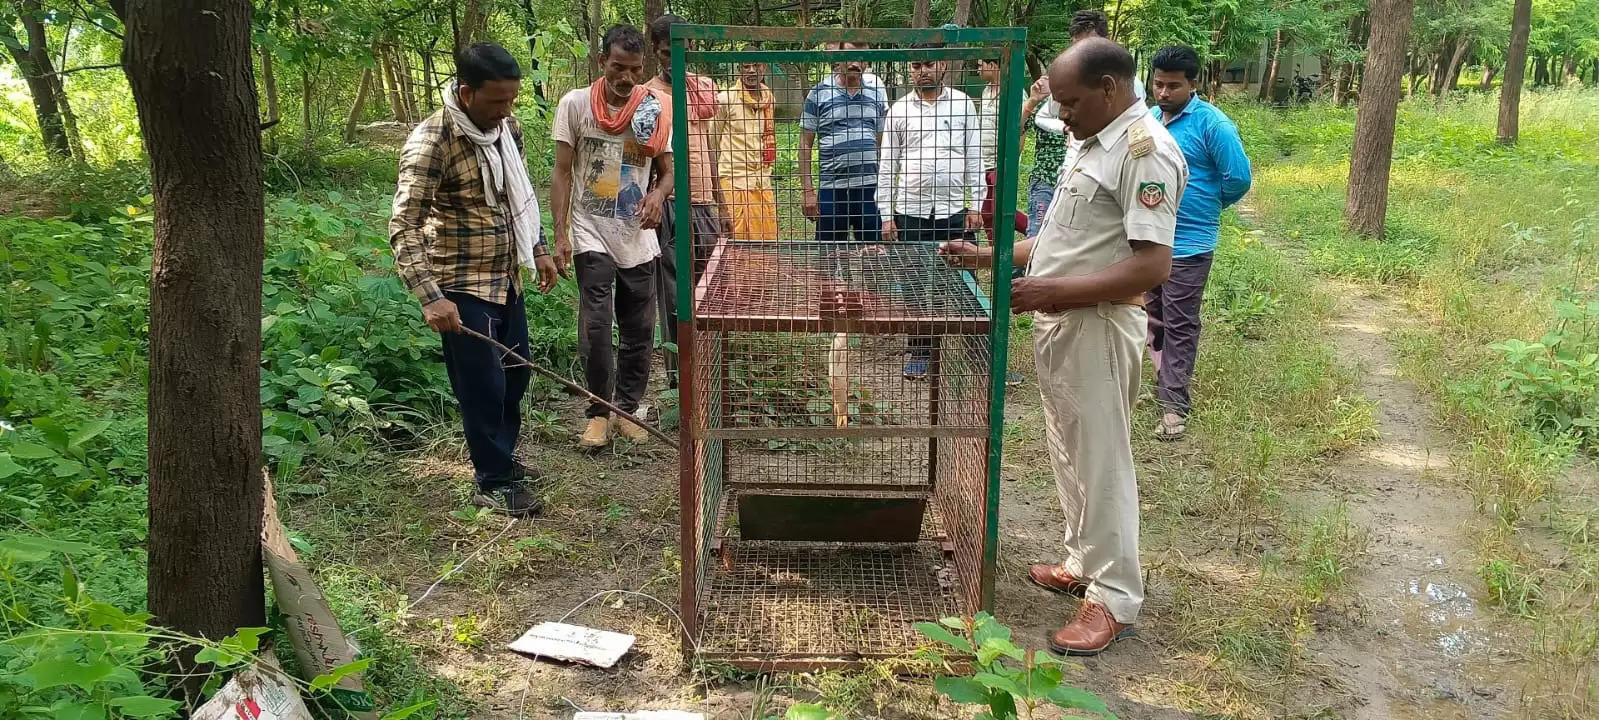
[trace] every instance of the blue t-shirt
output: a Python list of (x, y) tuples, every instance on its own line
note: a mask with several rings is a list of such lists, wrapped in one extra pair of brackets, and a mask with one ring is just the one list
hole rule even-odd
[[(1166, 127), (1181, 149), (1189, 168), (1189, 178), (1178, 209), (1173, 254), (1175, 258), (1189, 257), (1213, 251), (1217, 245), (1221, 212), (1244, 196), (1251, 186), (1251, 167), (1235, 125), (1225, 114), (1213, 105), (1194, 96), (1190, 101)], [(1162, 119), (1162, 111), (1158, 105), (1151, 109), (1156, 119)]]
[(882, 131), (888, 107), (886, 89), (871, 76), (863, 77), (862, 86), (852, 93), (839, 84), (836, 76), (830, 76), (813, 88), (807, 96), (801, 120), (802, 129), (816, 134), (816, 146), (819, 155), (820, 187), (832, 189), (871, 187), (877, 183), (878, 161), (877, 137)]

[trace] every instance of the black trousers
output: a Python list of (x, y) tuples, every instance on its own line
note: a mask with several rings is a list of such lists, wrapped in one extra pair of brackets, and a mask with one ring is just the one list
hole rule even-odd
[[(653, 351), (654, 303), (657, 262), (653, 260), (631, 268), (618, 268), (610, 256), (604, 253), (586, 252), (575, 256), (576, 277), (579, 289), (579, 328), (584, 340), (580, 349), (589, 391), (629, 412), (636, 410), (648, 384)], [(610, 410), (592, 402), (586, 414), (589, 418), (609, 416)], [(618, 341), (613, 352), (612, 335), (613, 324), (618, 330)]]
[[(656, 229), (661, 255), (657, 262), (655, 299), (660, 321), (662, 338), (675, 346), (677, 342), (677, 282), (691, 283), (697, 281), (704, 269), (710, 253), (721, 231), (715, 208), (710, 205), (692, 205), (689, 224), (693, 238), (694, 266), (692, 274), (685, 273), (680, 280), (677, 270), (676, 220), (675, 203), (669, 201), (665, 204), (662, 225)], [(668, 349), (663, 354), (669, 387), (676, 387), (678, 374), (677, 352)]]
[[(975, 235), (965, 229), (966, 213), (960, 212), (944, 218), (925, 218), (900, 214), (894, 216), (899, 242), (920, 244), (930, 253), (936, 253), (938, 244), (963, 239), (975, 242)], [(929, 359), (935, 338), (926, 336), (912, 336), (907, 343), (912, 358), (924, 360)]]
[[(441, 333), (444, 359), (452, 390), (460, 407), (466, 442), (478, 486), (488, 488), (511, 482), (521, 477), (514, 457), (521, 427), (520, 404), (530, 380), (531, 370), (524, 367), (508, 367), (499, 350), (487, 342), (460, 333)], [(463, 325), (496, 340), (525, 357), (529, 354), (527, 322), (522, 295), (512, 290), (504, 304), (496, 304), (465, 293), (446, 292), (445, 297), (457, 306)]]

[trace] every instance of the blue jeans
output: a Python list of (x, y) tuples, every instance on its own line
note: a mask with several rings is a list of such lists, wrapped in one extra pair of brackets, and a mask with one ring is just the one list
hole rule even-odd
[(875, 243), (880, 241), (880, 219), (878, 206), (875, 201), (876, 187), (860, 187), (839, 189), (819, 188), (818, 196), (817, 242), (848, 242), (852, 230), (856, 242)]
[(1036, 237), (1044, 222), (1044, 218), (1055, 191), (1055, 178), (1042, 177), (1035, 173), (1035, 177), (1031, 178), (1028, 190), (1028, 227), (1026, 237), (1031, 238)]

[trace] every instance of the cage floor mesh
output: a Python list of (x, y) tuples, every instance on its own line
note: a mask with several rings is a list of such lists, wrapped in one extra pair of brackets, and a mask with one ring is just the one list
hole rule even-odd
[(743, 541), (728, 544), (722, 563), (710, 572), (702, 605), (700, 652), (711, 657), (775, 659), (786, 657), (818, 657), (848, 659), (902, 656), (927, 643), (912, 627), (913, 623), (961, 614), (956, 569), (935, 543), (925, 541), (909, 545), (845, 545)]
[(846, 320), (865, 325), (883, 321), (918, 327), (927, 333), (952, 324), (985, 329), (989, 315), (969, 274), (946, 264), (930, 244), (780, 243), (752, 241), (724, 241), (715, 249), (697, 290), (695, 317), (751, 329), (794, 330), (826, 320)]

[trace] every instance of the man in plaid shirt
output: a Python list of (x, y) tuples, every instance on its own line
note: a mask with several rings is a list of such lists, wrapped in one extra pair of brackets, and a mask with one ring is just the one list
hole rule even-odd
[(499, 351), (490, 344), (459, 332), (465, 327), (493, 338), (525, 356), (529, 353), (521, 266), (536, 266), (539, 292), (546, 292), (556, 283), (557, 267), (542, 237), (537, 202), (527, 179), (522, 135), (511, 111), (522, 77), (518, 65), (505, 48), (481, 42), (458, 53), (457, 76), (444, 107), (416, 127), (401, 150), (398, 189), (393, 201), (389, 235), (398, 274), (420, 301), (427, 325), (441, 334), (445, 364), (461, 413), (478, 491), (474, 501), (518, 515), (536, 514), (540, 502), (527, 485), (539, 472), (517, 461), (514, 454), (520, 431), (520, 402), (530, 379), (530, 369), (505, 366)]

